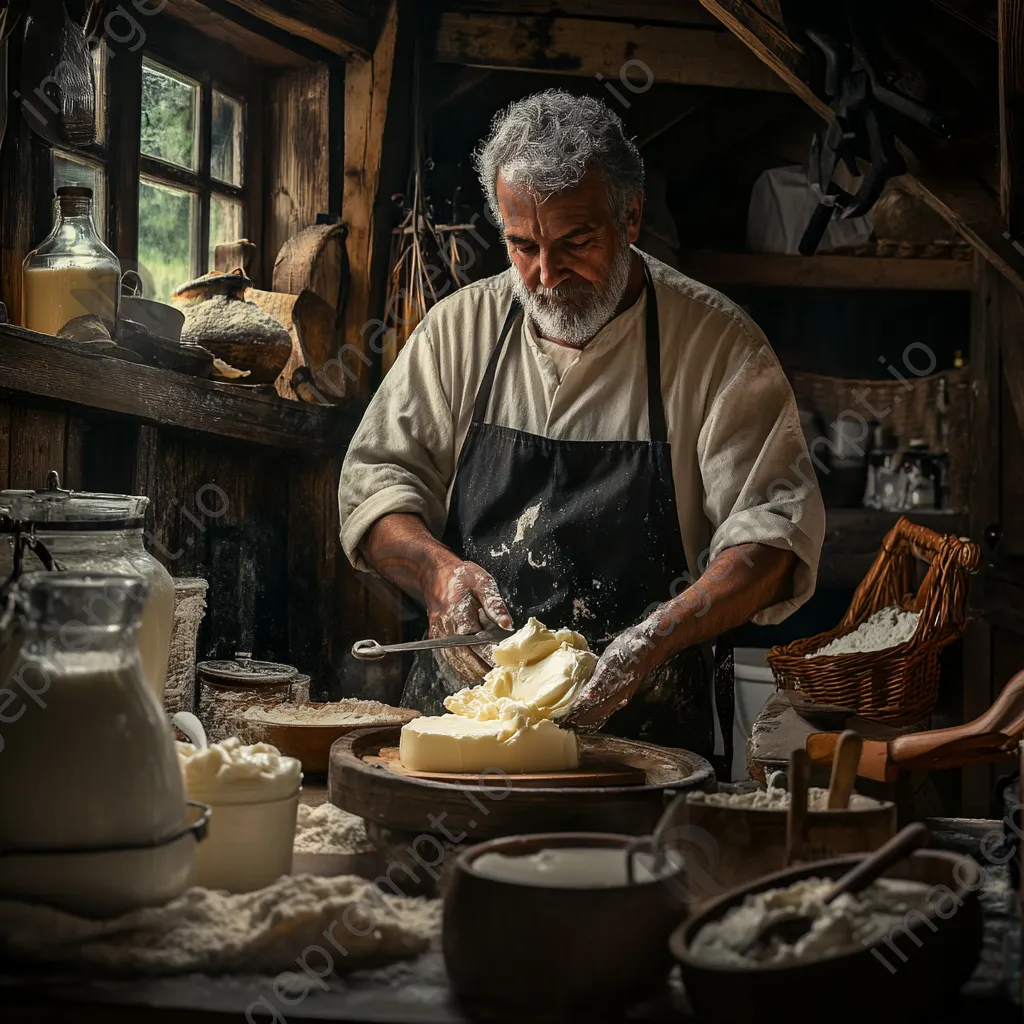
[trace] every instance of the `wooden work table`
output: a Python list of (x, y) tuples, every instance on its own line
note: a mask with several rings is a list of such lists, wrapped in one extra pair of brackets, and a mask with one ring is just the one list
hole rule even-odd
[[(273, 1001), (273, 977), (255, 975), (189, 976), (123, 980), (75, 979), (47, 974), (21, 978), (0, 973), (0, 1003), (5, 1024), (67, 1024), (71, 1021), (101, 1024), (214, 1024), (242, 1020), (262, 996)], [(441, 953), (433, 952), (377, 971), (362, 971), (329, 980), (329, 991), (315, 990), (286, 1011), (287, 1024), (312, 1024), (327, 1020), (376, 1024), (403, 1022), (410, 1024), (468, 1024), (471, 1018), (463, 1012), (449, 989)], [(990, 888), (982, 902), (985, 914), (985, 946), (977, 970), (955, 1006), (930, 1019), (930, 1024), (976, 1021), (982, 1013), (986, 1022), (1020, 1019), (1020, 1006), (1011, 1002), (1019, 988), (1020, 926), (1016, 895), (1009, 886), (1006, 867), (994, 867)], [(981, 837), (1001, 824), (995, 821), (931, 820), (938, 846), (973, 855), (982, 864)], [(673, 971), (668, 985), (630, 1013), (630, 1021), (695, 1020), (689, 1010), (677, 971)], [(323, 859), (320, 866), (334, 864), (325, 874), (376, 872), (374, 854)], [(326, 799), (325, 785), (306, 785), (304, 800), (314, 805)], [(271, 1019), (267, 1012), (252, 1011), (251, 1020), (260, 1024)]]

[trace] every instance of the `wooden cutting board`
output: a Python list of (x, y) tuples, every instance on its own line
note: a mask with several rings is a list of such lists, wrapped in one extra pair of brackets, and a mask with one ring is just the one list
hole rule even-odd
[(582, 756), (579, 769), (570, 771), (483, 776), (479, 773), (446, 773), (413, 771), (401, 765), (398, 747), (382, 747), (376, 755), (364, 755), (363, 760), (368, 763), (380, 765), (389, 771), (405, 777), (464, 786), (495, 785), (524, 788), (564, 788), (645, 785), (647, 773), (641, 768), (611, 760)]

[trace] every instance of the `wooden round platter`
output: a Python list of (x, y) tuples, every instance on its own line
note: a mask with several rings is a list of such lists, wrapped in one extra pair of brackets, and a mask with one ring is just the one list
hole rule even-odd
[[(357, 718), (355, 724), (281, 723), (250, 719), (241, 714), (237, 721), (238, 732), (248, 743), (263, 742), (271, 744), (283, 754), (300, 760), (305, 774), (326, 774), (329, 768), (330, 752), (335, 740), (356, 730), (367, 728), (365, 718), (361, 724)], [(409, 709), (393, 708), (394, 715), (378, 725), (400, 729), (403, 724), (419, 716), (419, 712)], [(326, 705), (310, 701), (302, 707), (315, 709)]]
[(714, 771), (705, 759), (688, 751), (602, 735), (581, 737), (581, 766), (577, 772), (514, 777), (495, 772), (478, 775), (425, 776), (401, 768), (393, 752), (398, 746), (400, 726), (374, 726), (355, 730), (337, 740), (330, 751), (329, 799), (337, 806), (388, 829), (402, 832), (450, 834), (481, 838), (542, 831), (604, 831), (639, 835), (651, 833), (664, 807), (666, 796), (685, 791), (714, 790)]

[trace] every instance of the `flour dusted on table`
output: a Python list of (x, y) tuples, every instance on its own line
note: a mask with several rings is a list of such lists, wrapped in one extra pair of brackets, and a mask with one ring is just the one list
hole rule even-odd
[(908, 642), (915, 634), (921, 613), (904, 611), (895, 606), (888, 606), (875, 613), (851, 633), (835, 639), (821, 649), (804, 656), (809, 659), (817, 657), (880, 651)]
[[(440, 901), (392, 896), (377, 890), (373, 883), (353, 875), (330, 878), (300, 875), (283, 877), (265, 889), (238, 895), (195, 887), (164, 906), (140, 909), (112, 920), (86, 920), (46, 906), (0, 900), (0, 951), (7, 960), (131, 975), (163, 975), (194, 972), (219, 973), (296, 971), (296, 960), (309, 945), (331, 949), (337, 969), (381, 964), (426, 952), (440, 935)], [(323, 933), (328, 932), (347, 953), (343, 955)]]
[(332, 803), (326, 802), (316, 807), (299, 804), (294, 847), (295, 852), (321, 854), (351, 854), (364, 852), (374, 849), (374, 844), (368, 839), (364, 820), (339, 808)]

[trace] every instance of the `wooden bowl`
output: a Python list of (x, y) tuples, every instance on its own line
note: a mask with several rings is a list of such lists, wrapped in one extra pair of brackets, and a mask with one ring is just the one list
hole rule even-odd
[(445, 895), (443, 918), (443, 950), (450, 984), (467, 1006), (481, 1010), (521, 1010), (517, 1020), (535, 1019), (539, 1012), (589, 1008), (603, 1011), (648, 997), (664, 983), (672, 964), (667, 944), (670, 933), (685, 916), (682, 867), (658, 880), (611, 888), (561, 888), (506, 882), (482, 875), (474, 869), (474, 861), (483, 853), (527, 854), (554, 847), (627, 847), (630, 836), (604, 833), (555, 833), (506, 837), (486, 842), (462, 852), (456, 862)]
[[(786, 864), (787, 836), (787, 810), (723, 805), (687, 801), (681, 805), (677, 846), (685, 856), (698, 855), (705, 870), (692, 873), (691, 883), (698, 903), (783, 869)], [(895, 804), (887, 801), (873, 801), (871, 806), (855, 809), (808, 811), (806, 819), (805, 848), (814, 853), (803, 858), (821, 860), (874, 851), (896, 834), (897, 814)], [(671, 831), (666, 841), (674, 843)]]
[[(366, 729), (367, 720), (357, 720), (351, 724), (332, 724), (300, 723), (278, 724), (247, 719), (243, 714), (238, 721), (239, 731), (243, 733), (247, 742), (266, 742), (276, 747), (281, 753), (298, 759), (302, 764), (304, 772), (308, 774), (326, 774), (329, 768), (330, 752), (333, 743), (340, 737), (345, 736), (357, 729)], [(379, 722), (380, 726), (398, 727), (419, 716), (419, 712), (411, 709), (393, 708), (393, 717)], [(301, 707), (310, 708), (324, 707), (322, 702), (308, 702)]]
[(884, 1013), (884, 1020), (918, 1020), (929, 1007), (953, 996), (969, 978), (981, 952), (982, 912), (977, 893), (983, 879), (974, 861), (941, 851), (918, 851), (886, 873), (886, 877), (918, 881), (947, 888), (953, 895), (937, 896), (931, 905), (944, 915), (908, 915), (908, 927), (873, 946), (801, 963), (745, 969), (713, 966), (694, 959), (688, 951), (692, 940), (705, 924), (718, 919), (752, 893), (785, 886), (807, 877), (838, 878), (861, 859), (855, 856), (823, 861), (772, 874), (748, 886), (737, 889), (706, 905), (671, 935), (671, 951), (680, 964), (687, 995), (700, 1020), (729, 1022), (762, 1019), (767, 1008), (784, 1008), (787, 1019), (826, 1015), (831, 1024), (862, 1024)]

